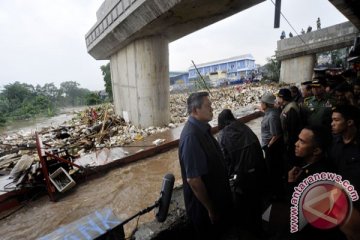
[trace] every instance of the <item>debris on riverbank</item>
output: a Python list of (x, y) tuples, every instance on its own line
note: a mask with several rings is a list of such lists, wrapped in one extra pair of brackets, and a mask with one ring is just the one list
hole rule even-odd
[[(141, 128), (125, 122), (123, 118), (115, 114), (113, 106), (110, 104), (94, 107), (90, 107), (83, 111), (79, 111), (73, 119), (62, 124), (56, 127), (52, 126), (41, 129), (38, 133), (41, 137), (41, 141), (49, 152), (67, 161), (74, 163), (76, 159), (95, 153), (96, 157), (101, 154), (98, 150), (122, 147), (137, 141), (142, 141), (147, 137), (153, 134), (164, 132), (171, 128), (174, 128), (185, 122), (188, 116), (186, 112), (186, 105), (187, 93), (178, 93), (170, 95), (170, 122), (167, 126), (159, 127), (155, 127)], [(41, 169), (40, 159), (34, 132), (26, 132), (20, 131), (15, 133), (7, 135), (0, 135), (0, 187), (3, 194), (12, 191), (21, 189), (25, 187), (30, 188), (33, 186), (44, 185), (44, 173)], [(276, 92), (277, 87), (273, 85), (247, 84), (242, 85), (230, 86), (223, 88), (211, 89), (211, 99), (213, 104), (214, 114), (214, 119), (212, 124), (216, 125), (217, 116), (224, 108), (228, 108), (235, 112), (239, 109), (247, 107), (254, 110), (252, 104), (257, 104), (261, 95), (266, 91)], [(16, 178), (8, 178), (10, 173), (24, 155), (28, 156), (32, 161), (28, 167), (26, 164)], [(161, 145), (164, 139), (157, 139), (152, 143)], [(71, 168), (65, 170), (73, 173), (78, 170)], [(49, 172), (50, 174), (58, 168), (53, 167)], [(122, 149), (122, 156), (129, 154)]]

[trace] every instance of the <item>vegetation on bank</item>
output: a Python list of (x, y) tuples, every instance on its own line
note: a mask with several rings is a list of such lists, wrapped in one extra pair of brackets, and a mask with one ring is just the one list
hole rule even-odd
[(91, 105), (103, 103), (105, 99), (101, 99), (97, 92), (91, 92), (90, 90), (83, 88), (79, 88), (80, 84), (74, 81), (68, 81), (60, 84), (60, 88), (58, 88), (52, 83), (48, 83), (42, 86), (38, 85), (34, 86), (30, 84), (17, 82), (5, 85), (0, 93), (0, 126), (4, 126), (8, 121), (28, 119), (39, 116), (51, 116), (55, 115), (60, 107)]

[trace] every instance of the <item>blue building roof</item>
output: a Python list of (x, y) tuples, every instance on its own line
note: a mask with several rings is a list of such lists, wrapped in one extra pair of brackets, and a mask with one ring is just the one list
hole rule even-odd
[[(196, 64), (197, 69), (198, 68), (210, 66), (223, 64), (226, 63), (234, 62), (242, 60), (250, 60), (255, 61), (254, 57), (250, 54), (243, 54), (245, 55), (241, 55), (225, 59), (219, 60), (214, 61), (200, 64)], [(196, 67), (192, 66), (188, 69), (190, 70), (195, 68)]]

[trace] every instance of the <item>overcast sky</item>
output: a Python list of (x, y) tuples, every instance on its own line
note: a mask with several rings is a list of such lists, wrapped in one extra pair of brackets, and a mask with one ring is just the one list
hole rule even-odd
[[(49, 83), (54, 83), (58, 88), (61, 82), (74, 81), (80, 83), (80, 87), (96, 90), (104, 89), (104, 83), (100, 67), (108, 62), (94, 60), (87, 52), (84, 37), (88, 31), (96, 22), (96, 12), (104, 0), (0, 0), (0, 89), (5, 85), (17, 81), (34, 85)], [(274, 15), (274, 4), (268, 0), (253, 7), (173, 42), (169, 46), (171, 71), (186, 71), (191, 64), (191, 60), (198, 64), (222, 59), (249, 53), (253, 55), (257, 64), (266, 64), (266, 58), (273, 55), (282, 30), (287, 34), (291, 31), (295, 36), (296, 34), (282, 17), (279, 29), (273, 29)], [(327, 0), (282, 0), (282, 12), (299, 34), (303, 27), (305, 31), (310, 24), (316, 30), (316, 19), (320, 16), (322, 28), (347, 21), (345, 17)]]

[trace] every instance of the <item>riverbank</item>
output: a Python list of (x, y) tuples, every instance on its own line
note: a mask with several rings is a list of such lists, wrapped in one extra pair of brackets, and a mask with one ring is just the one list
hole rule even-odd
[(8, 123), (3, 127), (0, 127), (0, 135), (11, 134), (17, 132), (24, 132), (22, 133), (38, 131), (45, 127), (56, 127), (63, 123), (72, 119), (78, 112), (82, 111), (89, 106), (81, 106), (77, 107), (59, 108), (58, 114), (52, 117), (40, 116), (42, 117), (36, 117), (24, 120), (15, 120)]
[[(98, 209), (109, 206), (113, 209), (117, 209), (120, 211), (115, 210), (115, 214), (121, 219), (131, 216), (132, 212), (128, 212), (134, 204), (137, 211), (146, 207), (154, 202), (158, 196), (162, 176), (167, 172), (174, 172), (179, 170), (171, 170), (167, 167), (176, 165), (179, 168), (176, 150), (173, 156), (168, 156), (169, 159), (174, 159), (170, 162), (166, 162), (156, 163), (157, 161), (147, 159), (145, 162), (155, 164), (150, 166), (141, 166), (145, 168), (136, 171), (138, 163), (124, 166), (122, 163), (122, 168), (117, 168), (107, 173), (100, 174), (96, 181), (89, 181), (79, 185), (65, 194), (58, 203), (50, 203), (47, 196), (39, 197), (40, 205), (31, 201), (22, 206), (30, 206), (30, 208), (23, 207), (19, 212), (6, 218), (1, 220), (3, 226), (7, 226), (4, 236), (13, 236), (5, 239), (18, 239), (27, 234), (32, 234), (37, 237), (44, 235), (52, 231), (60, 225), (69, 223)], [(214, 110), (214, 119), (210, 124), (216, 126), (217, 114), (224, 108), (229, 108), (238, 114), (246, 114), (254, 109), (252, 105), (258, 103), (258, 98), (267, 90), (271, 90), (276, 91), (274, 86), (258, 86), (242, 85), (239, 87), (230, 87), (221, 89), (217, 89), (212, 92), (212, 99)], [(167, 131), (181, 124), (187, 119), (186, 108), (186, 101), (187, 95), (178, 95), (171, 97), (171, 125), (160, 128), (139, 129), (127, 124), (120, 127), (128, 130), (119, 132), (112, 136), (117, 137), (111, 141), (112, 138), (103, 138), (103, 145), (109, 147), (119, 145), (116, 138), (122, 138), (127, 137), (130, 141), (126, 144), (133, 143), (139, 147), (140, 155), (144, 153), (144, 146), (149, 147), (153, 144), (146, 140), (148, 136), (160, 132)], [(42, 222), (42, 219), (50, 219), (52, 223), (47, 226), (30, 226), (25, 223), (21, 224), (22, 218), (26, 215), (25, 219), (31, 222), (36, 214), (40, 215), (35, 218), (38, 223)], [(98, 183), (98, 179), (117, 171), (121, 172), (121, 175), (114, 175), (117, 176)], [(91, 182), (91, 185), (85, 191), (90, 193), (84, 195), (79, 193), (79, 189)], [(7, 134), (0, 139), (0, 144), (10, 140), (13, 135)], [(65, 124), (67, 126), (75, 125), (79, 128), (75, 123), (80, 121), (75, 119)], [(17, 152), (18, 158), (23, 154), (29, 155), (30, 152)], [(137, 205), (133, 202), (137, 199), (141, 201), (143, 205)], [(101, 126), (104, 118), (100, 118), (96, 124)], [(149, 187), (148, 182), (153, 185), (156, 180), (157, 187)], [(60, 139), (59, 142), (63, 145), (67, 140)], [(24, 140), (24, 136), (15, 135), (19, 136), (15, 141), (19, 139)], [(33, 230), (31, 231), (23, 229), (23, 225)], [(148, 171), (149, 168), (156, 168), (155, 172)], [(50, 127), (43, 132), (48, 132), (54, 127)], [(158, 154), (154, 158), (158, 157), (162, 158), (163, 154)], [(21, 234), (16, 233), (16, 228), (20, 229)], [(75, 134), (75, 136), (80, 136), (82, 131)], [(96, 138), (88, 141), (97, 142)], [(63, 203), (63, 199), (70, 199), (70, 200)], [(76, 148), (77, 153), (83, 149)], [(179, 173), (175, 176), (178, 182)], [(33, 156), (35, 159), (37, 154), (33, 152)], [(29, 141), (33, 140), (30, 133)], [(121, 204), (121, 210), (116, 206)], [(151, 199), (147, 196), (156, 196)], [(119, 178), (122, 183), (119, 186)], [(82, 142), (77, 139), (76, 143)], [(95, 148), (97, 153), (100, 149)], [(109, 187), (114, 185), (115, 189)], [(121, 190), (121, 194), (116, 192)], [(128, 228), (132, 228), (130, 223)], [(0, 227), (0, 232), (4, 231)], [(124, 218), (124, 212), (127, 212)], [(105, 205), (101, 205), (103, 201)]]
[[(170, 172), (174, 174), (175, 178), (175, 187), (179, 187), (182, 183), (179, 162), (178, 164), (177, 148), (175, 147), (168, 151), (151, 157), (146, 158), (135, 163), (126, 165), (119, 168), (114, 168), (110, 171), (99, 173), (96, 178), (90, 179), (67, 192), (63, 194), (58, 202), (50, 202), (48, 196), (44, 195), (38, 197), (24, 204), (22, 208), (5, 218), (0, 220), (0, 231), (2, 234), (2, 239), (34, 239), (50, 233), (57, 229), (62, 225), (66, 225), (80, 218), (88, 215), (98, 210), (106, 208), (112, 209), (114, 215), (123, 220), (128, 218), (143, 209), (151, 205), (158, 199), (161, 186), (162, 178), (165, 174)], [(139, 231), (136, 239), (151, 239), (160, 236), (161, 233), (170, 226), (174, 226), (184, 220), (184, 208), (182, 204), (182, 190), (174, 196), (175, 198), (170, 209), (171, 213), (169, 218), (164, 224), (154, 222), (155, 216), (153, 211), (140, 217), (139, 224)], [(131, 233), (136, 226), (136, 218), (124, 226), (127, 237)], [(259, 119), (247, 123), (251, 127), (255, 127), (256, 133), (259, 134)]]

